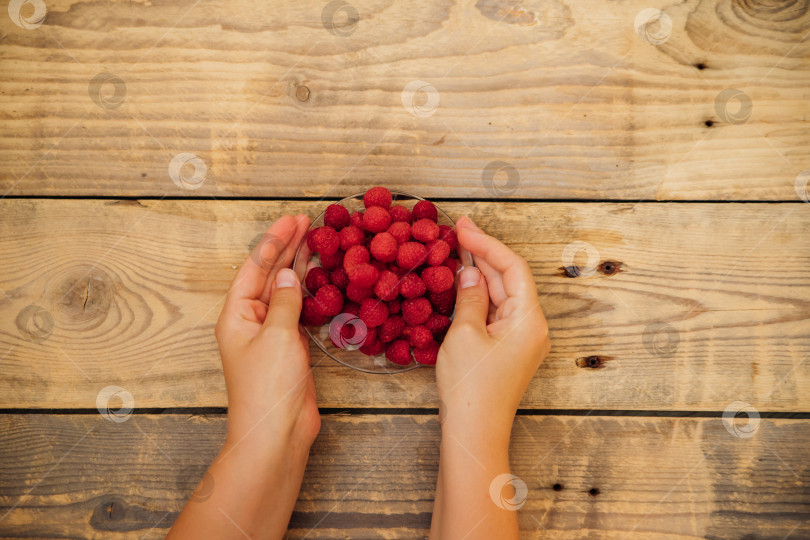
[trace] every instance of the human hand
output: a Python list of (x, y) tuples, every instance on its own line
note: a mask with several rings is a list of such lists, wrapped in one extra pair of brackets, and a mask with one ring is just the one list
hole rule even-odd
[(512, 421), (526, 388), (541, 362), (551, 350), (547, 324), (538, 300), (534, 280), (527, 262), (498, 240), (486, 234), (467, 217), (457, 220), (456, 231), (460, 245), (472, 254), (477, 268), (467, 268), (460, 273), (457, 285), (458, 291), (454, 320), (440, 349), (436, 369), (439, 396), (443, 404), (443, 420), (463, 432), (473, 431), (508, 442)]
[(302, 302), (301, 284), (293, 271), (289, 268), (297, 248), (307, 231), (310, 221), (306, 215), (288, 216), (282, 217), (271, 226), (237, 273), (229, 291), (215, 330), (221, 356), (228, 397), (228, 444), (238, 444), (250, 435), (254, 447), (292, 438), (308, 449), (321, 427), (310, 365), (308, 341), (300, 331), (298, 323)]

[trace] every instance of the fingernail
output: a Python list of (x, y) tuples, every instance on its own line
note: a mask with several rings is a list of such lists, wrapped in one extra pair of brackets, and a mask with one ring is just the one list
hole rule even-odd
[(291, 269), (287, 268), (282, 268), (277, 272), (276, 279), (276, 284), (277, 288), (294, 287), (297, 281), (297, 276)]
[(480, 274), (479, 270), (475, 267), (467, 267), (462, 270), (460, 274), (460, 288), (464, 289), (470, 287), (474, 286), (478, 284), (480, 278)]

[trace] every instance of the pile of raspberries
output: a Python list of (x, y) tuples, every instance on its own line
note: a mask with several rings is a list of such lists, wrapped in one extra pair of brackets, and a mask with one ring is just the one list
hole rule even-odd
[(432, 202), (420, 200), (410, 210), (401, 205), (392, 205), (392, 193), (384, 187), (373, 187), (363, 195), (364, 211), (351, 212), (341, 205), (333, 204), (326, 208), (323, 226), (310, 230), (306, 239), (309, 249), (320, 256), (320, 265), (309, 269), (304, 282), (306, 291), (300, 321), (305, 326), (320, 326), (332, 321), (338, 321), (337, 330), (330, 325), (330, 339), (336, 347), (344, 348), (348, 344), (359, 345), (359, 350), (370, 357), (384, 353), (389, 362), (406, 366), (413, 361), (430, 366), (436, 363), (439, 347), (449, 327), (455, 304), (454, 277), (460, 266), (456, 252), (458, 241), (452, 226), (438, 224), (438, 210)]

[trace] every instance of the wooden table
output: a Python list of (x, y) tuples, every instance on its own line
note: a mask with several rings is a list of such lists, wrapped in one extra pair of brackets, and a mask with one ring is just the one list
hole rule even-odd
[[(318, 214), (327, 202), (379, 184), (435, 198), (451, 216), (469, 215), (529, 261), (548, 317), (553, 347), (526, 394), (514, 427), (511, 462), (529, 494), (518, 516), (525, 538), (671, 539), (810, 539), (810, 268), (808, 182), (810, 175), (810, 3), (785, 1), (511, 1), (318, 2), (29, 0), (13, 2), (0, 22), (0, 290), (0, 537), (157, 538), (165, 534), (224, 439), (226, 396), (212, 328), (234, 272), (267, 225), (284, 213)], [(312, 358), (323, 422), (291, 523), (290, 538), (422, 538), (429, 527), (437, 467), (439, 432), (434, 372), (426, 368), (394, 376), (369, 375), (344, 368), (313, 350)], [(133, 406), (132, 414), (100, 415), (110, 408)]]

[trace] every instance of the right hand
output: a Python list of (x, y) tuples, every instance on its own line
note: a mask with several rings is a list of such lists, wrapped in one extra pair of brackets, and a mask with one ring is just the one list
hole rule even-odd
[(472, 430), (508, 440), (513, 418), (528, 384), (550, 349), (547, 324), (539, 303), (535, 283), (527, 262), (498, 240), (486, 234), (467, 217), (457, 220), (456, 231), (460, 245), (472, 254), (477, 268), (466, 268), (459, 274), (455, 316), (439, 352), (436, 373), (439, 397), (443, 405), (443, 423), (449, 423), (465, 431)]

